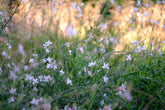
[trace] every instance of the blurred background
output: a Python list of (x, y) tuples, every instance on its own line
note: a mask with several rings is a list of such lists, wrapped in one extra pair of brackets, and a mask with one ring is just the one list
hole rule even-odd
[[(44, 32), (49, 33), (57, 33), (61, 36), (70, 37), (71, 35), (67, 31), (71, 29), (73, 30), (72, 34), (76, 34), (82, 37), (86, 35), (88, 31), (92, 28), (98, 27), (102, 24), (107, 23), (106, 31), (109, 32), (111, 31), (119, 33), (120, 40), (118, 45), (115, 50), (122, 50), (125, 44), (129, 44), (134, 40), (140, 37), (141, 40), (147, 39), (149, 40), (152, 36), (152, 41), (157, 40), (161, 41), (165, 39), (165, 33), (164, 28), (165, 19), (164, 21), (165, 15), (165, 4), (164, 0), (104, 0), (0, 0), (1, 3), (0, 6), (1, 27), (4, 27), (1, 30), (1, 40), (6, 38), (2, 37), (12, 33), (13, 35), (20, 36), (28, 38), (32, 37), (41, 36)], [(7, 25), (4, 26), (5, 22)]]

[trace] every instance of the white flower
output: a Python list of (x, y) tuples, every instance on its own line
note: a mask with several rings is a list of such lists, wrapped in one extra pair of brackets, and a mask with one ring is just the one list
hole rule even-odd
[(138, 0), (137, 2), (137, 6), (141, 6), (141, 0)]
[(82, 7), (85, 6), (84, 2), (83, 4), (82, 2), (80, 6)]
[(80, 52), (83, 53), (84, 51), (83, 47), (79, 47)]
[(33, 57), (37, 57), (39, 55), (35, 54), (32, 54)]
[(109, 78), (105, 75), (103, 78), (105, 83), (107, 83)]
[(162, 28), (165, 29), (165, 25), (162, 25)]
[(117, 7), (118, 11), (121, 11), (121, 6), (119, 4)]
[(75, 3), (72, 3), (72, 7), (75, 8), (76, 8), (77, 3), (73, 2)]
[(46, 66), (47, 69), (52, 68), (52, 64), (49, 64), (49, 62)]
[(107, 27), (107, 23), (103, 24), (100, 24), (99, 27), (101, 30), (105, 29)]
[(29, 63), (34, 63), (34, 59), (32, 58), (30, 58)]
[(69, 55), (71, 55), (72, 51), (70, 50), (68, 50)]
[(48, 57), (47, 60), (50, 64), (52, 60), (52, 58)]
[(77, 7), (77, 11), (80, 13), (81, 13), (81, 9), (78, 5)]
[(127, 60), (132, 60), (131, 55), (127, 55), (126, 61)]
[(67, 37), (76, 35), (77, 32), (76, 31), (73, 25), (69, 25), (71, 26), (67, 26), (65, 30), (65, 33)]
[(10, 44), (8, 43), (7, 42), (8, 49), (11, 49), (12, 48)]
[(92, 62), (87, 65), (90, 67), (94, 67), (92, 66), (96, 65), (96, 61), (94, 62)]
[(150, 5), (147, 3), (146, 2), (145, 7), (148, 7)]
[(70, 43), (66, 42), (65, 45), (65, 46), (70, 47)]
[(79, 18), (84, 16), (83, 15), (82, 13), (81, 13), (79, 13), (77, 17)]
[(163, 40), (163, 44), (165, 44), (165, 40)]
[(24, 52), (23, 46), (24, 45), (20, 44), (18, 46), (18, 52), (24, 56), (25, 54), (25, 50)]
[(109, 64), (107, 63), (108, 64), (103, 63), (105, 64), (101, 67), (104, 69), (109, 69)]
[(102, 101), (101, 99), (100, 104), (101, 106), (105, 104), (103, 99)]
[(8, 103), (14, 102), (15, 97), (10, 97), (12, 98), (8, 99)]
[(17, 75), (12, 71), (10, 71), (10, 75), (9, 78), (15, 81), (15, 80), (17, 77)]
[(67, 84), (72, 85), (72, 81), (68, 78), (67, 77), (66, 82)]
[(110, 0), (111, 3), (114, 4), (114, 0)]
[(8, 55), (5, 50), (4, 52), (3, 50), (2, 55), (3, 56), (7, 57)]
[(57, 65), (54, 65), (53, 68), (55, 71), (57, 69)]
[(92, 72), (90, 71), (89, 71), (86, 73), (90, 76), (92, 76)]
[(35, 78), (34, 77), (28, 74), (26, 74), (25, 81), (31, 81)]
[(62, 70), (60, 70), (60, 76), (64, 75), (64, 71)]
[(33, 81), (32, 84), (35, 85), (33, 84), (38, 84), (38, 79), (37, 78), (32, 80)]
[(112, 25), (117, 26), (118, 25), (117, 22), (113, 22), (115, 23)]
[(46, 63), (46, 59), (42, 59), (42, 62), (45, 63)]
[(44, 82), (48, 82), (53, 80), (49, 74), (48, 76), (44, 76)]
[(105, 53), (105, 49), (104, 48), (100, 48), (101, 53)]
[(34, 98), (33, 97), (32, 101), (29, 102), (32, 104), (38, 105), (39, 104), (39, 100)]
[(16, 89), (12, 88), (11, 88), (9, 92), (10, 94), (14, 94), (16, 91)]

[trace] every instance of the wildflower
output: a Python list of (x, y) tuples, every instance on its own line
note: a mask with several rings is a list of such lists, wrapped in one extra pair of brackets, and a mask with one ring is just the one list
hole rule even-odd
[(49, 74), (48, 76), (44, 76), (44, 80), (42, 81), (47, 82), (48, 82), (53, 80)]
[(34, 77), (28, 74), (26, 74), (25, 81), (31, 81), (35, 78)]
[(77, 3), (73, 2), (75, 3), (72, 3), (72, 8), (76, 8)]
[(71, 55), (72, 51), (70, 50), (68, 50), (69, 55)]
[(72, 86), (72, 82), (68, 77), (66, 80), (66, 83)]
[(119, 4), (117, 7), (118, 12), (119, 11), (121, 11), (121, 6)]
[(163, 40), (163, 44), (165, 44), (165, 40)]
[(92, 62), (87, 65), (90, 67), (94, 67), (92, 66), (96, 65), (96, 61), (94, 62)]
[(85, 6), (84, 2), (83, 4), (82, 2), (80, 6), (82, 7)]
[(149, 21), (152, 25), (154, 21), (151, 19)]
[(103, 107), (103, 110), (112, 110), (110, 105), (107, 106), (107, 105)]
[(48, 57), (47, 60), (50, 64), (52, 60), (52, 58)]
[(12, 88), (11, 88), (9, 92), (10, 94), (14, 94), (16, 91), (16, 89)]
[(148, 7), (150, 5), (147, 3), (146, 2), (145, 7)]
[(17, 75), (12, 71), (10, 71), (10, 75), (9, 78), (15, 81), (15, 80), (17, 77)]
[(23, 46), (24, 45), (20, 44), (18, 46), (18, 53), (22, 54), (24, 57), (25, 54), (25, 50), (24, 52)]
[(34, 63), (34, 59), (32, 58), (30, 58), (29, 63)]
[(89, 71), (86, 73), (90, 76), (92, 76), (92, 72), (90, 71)]
[(78, 5), (77, 7), (77, 11), (80, 13), (81, 13), (81, 9)]
[(114, 0), (110, 0), (111, 3), (114, 4)]
[(60, 70), (60, 76), (64, 75), (64, 71), (62, 70)]
[(65, 45), (65, 46), (70, 47), (70, 43), (66, 42)]
[(77, 32), (76, 31), (73, 25), (69, 25), (71, 26), (67, 26), (65, 30), (65, 33), (67, 37), (71, 36), (76, 35)]
[(127, 60), (132, 60), (131, 55), (127, 55), (126, 61)]
[(32, 101), (29, 102), (32, 104), (38, 105), (39, 104), (39, 100), (34, 98), (33, 97)]
[(3, 56), (7, 57), (8, 55), (5, 50), (4, 52), (3, 50), (2, 55)]
[(105, 49), (104, 48), (100, 48), (101, 53), (105, 53)]
[(161, 4), (161, 1), (157, 0), (157, 4)]
[(8, 43), (7, 42), (8, 49), (11, 49), (12, 48), (10, 44)]
[(53, 68), (55, 71), (57, 69), (57, 65), (54, 65)]
[(46, 63), (46, 59), (42, 59), (42, 62), (45, 63)]
[(35, 54), (32, 54), (33, 57), (37, 57), (39, 55)]
[(165, 25), (162, 25), (162, 28), (165, 29)]
[(101, 99), (100, 104), (101, 106), (105, 104), (103, 99), (102, 101)]
[(36, 78), (31, 81), (33, 81), (32, 84), (35, 85), (33, 84), (38, 84), (38, 79)]
[(103, 78), (104, 82), (107, 83), (108, 81), (108, 77), (105, 75)]
[(101, 67), (104, 69), (109, 69), (109, 64), (107, 63), (108, 64), (103, 63), (105, 64)]
[(84, 51), (83, 47), (79, 47), (80, 52), (83, 53)]
[(107, 23), (103, 24), (100, 24), (99, 27), (101, 30), (105, 29), (107, 27)]
[(0, 76), (2, 72), (3, 72), (1, 68), (0, 69)]
[(141, 0), (138, 0), (137, 2), (137, 6), (141, 6)]
[(8, 99), (8, 103), (14, 102), (15, 97), (12, 97)]
[(155, 24), (158, 25), (159, 23), (159, 21), (155, 21)]
[(46, 66), (47, 69), (52, 68), (52, 64), (49, 64), (49, 62)]
[(118, 25), (117, 22), (113, 22), (115, 23), (112, 25), (117, 26)]
[(81, 13), (79, 13), (77, 17), (79, 18), (84, 16), (83, 15), (82, 13)]

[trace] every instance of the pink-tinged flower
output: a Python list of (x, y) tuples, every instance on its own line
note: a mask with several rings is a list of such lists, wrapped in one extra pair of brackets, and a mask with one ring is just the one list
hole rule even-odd
[(14, 102), (15, 100), (14, 101), (15, 97), (12, 97), (8, 99), (8, 103)]
[(66, 82), (67, 84), (72, 86), (72, 79), (71, 81), (68, 77), (66, 80)]
[(62, 70), (60, 70), (60, 76), (64, 75), (64, 71)]

